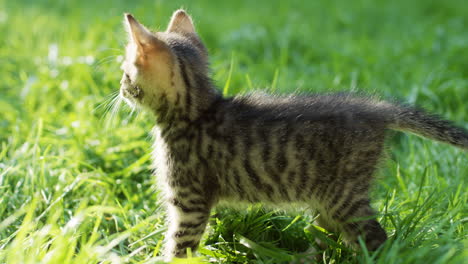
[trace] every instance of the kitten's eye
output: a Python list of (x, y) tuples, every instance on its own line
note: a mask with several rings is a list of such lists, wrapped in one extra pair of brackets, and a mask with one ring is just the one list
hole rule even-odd
[(125, 73), (125, 75), (126, 79), (130, 81), (130, 79), (129, 75)]

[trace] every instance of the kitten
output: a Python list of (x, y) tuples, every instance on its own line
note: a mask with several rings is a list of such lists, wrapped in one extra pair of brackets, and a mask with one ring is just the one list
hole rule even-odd
[(154, 161), (158, 181), (165, 196), (170, 224), (166, 237), (165, 254), (168, 260), (174, 257), (185, 257), (188, 248), (196, 250), (210, 215), (210, 210), (220, 201), (278, 203), (297, 203), (312, 207), (320, 213), (318, 223), (328, 230), (343, 233), (345, 239), (353, 245), (361, 235), (369, 250), (375, 250), (387, 239), (387, 235), (375, 218), (375, 212), (371, 209), (368, 192), (383, 147), (386, 130), (390, 129), (410, 132), (468, 150), (468, 131), (416, 108), (344, 94), (315, 95), (305, 96), (294, 95), (282, 97), (257, 94), (224, 99), (215, 88), (209, 77), (207, 50), (197, 35), (190, 16), (184, 10), (176, 10), (165, 32), (151, 33), (129, 14), (125, 14), (125, 23), (129, 37), (125, 60), (122, 65), (123, 75), (121, 82), (120, 94), (129, 104), (143, 107), (155, 115), (154, 140)]

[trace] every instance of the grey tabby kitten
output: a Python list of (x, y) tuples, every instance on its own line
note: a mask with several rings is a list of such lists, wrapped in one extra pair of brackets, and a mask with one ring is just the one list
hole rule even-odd
[(356, 243), (359, 236), (363, 238), (369, 250), (376, 250), (388, 237), (375, 218), (375, 213), (370, 206), (368, 191), (383, 148), (386, 131), (390, 129), (410, 132), (468, 150), (468, 131), (416, 108), (342, 94), (329, 95), (287, 96), (248, 95), (224, 99), (215, 88), (209, 76), (207, 51), (197, 34), (191, 19), (184, 10), (176, 10), (165, 32), (152, 33), (128, 14), (124, 15), (129, 37), (125, 60), (122, 65), (123, 75), (121, 82), (120, 94), (129, 104), (143, 107), (155, 115), (154, 142), (154, 160), (158, 181), (165, 195), (170, 224), (166, 237), (165, 257), (169, 260), (174, 257), (185, 257), (188, 247), (196, 251), (212, 209), (219, 201), (263, 203), (298, 203), (316, 209), (320, 214), (318, 223), (330, 231), (341, 232), (348, 243)]

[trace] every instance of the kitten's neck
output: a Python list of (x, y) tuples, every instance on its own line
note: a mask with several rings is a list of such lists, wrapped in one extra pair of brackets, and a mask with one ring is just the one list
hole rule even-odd
[(156, 117), (157, 126), (163, 129), (170, 129), (175, 127), (179, 127), (180, 124), (188, 124), (196, 122), (205, 115), (207, 111), (208, 111), (223, 98), (219, 91), (211, 84), (207, 84), (202, 87), (196, 87), (197, 93), (191, 96), (191, 102), (189, 107), (181, 103), (177, 104), (169, 100), (165, 97), (160, 98), (156, 108), (153, 111)]

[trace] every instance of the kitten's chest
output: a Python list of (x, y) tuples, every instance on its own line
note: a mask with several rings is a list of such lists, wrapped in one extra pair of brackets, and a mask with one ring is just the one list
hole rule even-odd
[(168, 149), (167, 143), (163, 140), (162, 136), (162, 132), (160, 128), (154, 127), (152, 131), (153, 137), (152, 155), (153, 163), (153, 168), (155, 171), (156, 176), (159, 176), (158, 183), (160, 180), (164, 180), (165, 176), (169, 169), (169, 165), (167, 157)]
[(189, 179), (184, 179), (204, 174), (210, 170), (210, 164), (203, 155), (207, 145), (211, 145), (210, 140), (202, 130), (190, 129), (175, 131), (163, 136), (163, 130), (157, 127), (153, 129), (154, 142), (152, 155), (154, 167), (157, 175), (160, 180), (181, 182)]

